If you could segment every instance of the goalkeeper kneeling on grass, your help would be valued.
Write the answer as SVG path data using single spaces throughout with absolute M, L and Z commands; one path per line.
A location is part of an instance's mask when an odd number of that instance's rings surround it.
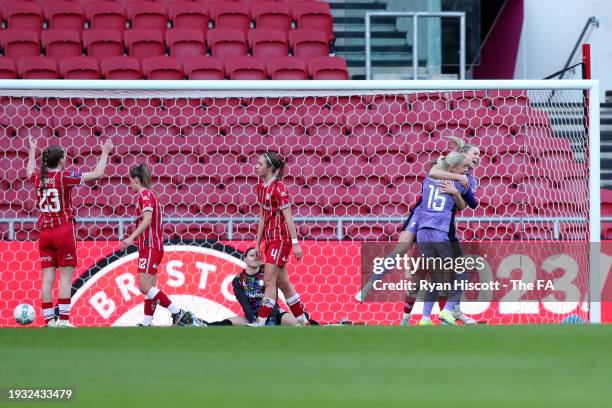
M 215 322 L 207 322 L 192 315 L 192 322 L 187 321 L 185 326 L 243 326 L 257 321 L 257 313 L 263 302 L 264 290 L 263 275 L 264 271 L 262 263 L 255 255 L 255 248 L 251 247 L 243 254 L 243 259 L 246 264 L 246 268 L 235 277 L 232 282 L 233 291 L 236 298 L 239 302 L 244 312 L 244 316 L 237 316 Z M 266 325 L 272 326 L 276 325 L 293 326 L 297 325 L 297 321 L 293 315 L 281 309 L 277 303 L 274 308 L 273 312 L 266 322 Z

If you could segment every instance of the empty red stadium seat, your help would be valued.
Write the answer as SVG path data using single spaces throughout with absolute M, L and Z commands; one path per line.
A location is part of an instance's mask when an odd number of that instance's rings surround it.
M 333 28 L 333 19 L 331 15 L 329 3 L 314 1 L 307 1 L 305 2 L 298 2 L 292 5 L 292 11 L 293 17 L 297 24 L 298 29 L 304 28 L 321 31 L 325 33 L 327 41 L 330 42 L 334 39 Z
M 129 56 L 141 59 L 148 57 L 164 55 L 165 49 L 162 34 L 160 31 L 144 29 L 131 29 L 124 32 L 124 43 L 128 51 Z
M 170 51 L 170 56 L 177 58 L 181 60 L 187 57 L 204 55 L 206 50 L 204 40 L 204 36 L 201 30 L 181 28 L 176 28 L 166 31 L 166 43 Z
M 40 55 L 39 37 L 37 32 L 32 30 L 12 29 L 8 29 L 0 32 L 4 56 L 11 58 L 16 61 L 22 58 L 36 56 Z
M 247 45 L 244 33 L 240 30 L 226 29 L 214 29 L 207 32 L 207 43 L 212 55 L 223 60 L 228 57 L 235 57 L 247 55 Z
M 193 80 L 221 80 L 225 78 L 224 70 L 222 61 L 218 58 L 205 56 L 200 56 L 198 57 L 189 57 L 184 59 L 183 64 L 183 70 L 188 79 Z
M 22 29 L 40 31 L 42 28 L 44 18 L 43 13 L 39 5 L 33 2 L 25 1 L 13 1 L 4 3 L 2 10 L 2 14 L 6 22 L 7 29 Z
M 307 80 L 308 76 L 305 62 L 301 59 L 293 57 L 281 57 L 277 58 L 270 58 L 267 63 L 268 75 L 274 80 Z
M 306 59 L 317 57 L 327 56 L 329 53 L 329 46 L 325 32 L 315 30 L 303 29 L 296 29 L 289 32 L 289 41 L 295 57 Z
M 612 240 L 612 223 L 606 222 L 602 222 L 601 227 L 601 238 L 607 240 Z
M 349 80 L 349 74 L 347 68 L 346 60 L 339 57 L 319 57 L 309 59 L 308 64 L 309 73 L 312 79 L 317 80 Z
M 313 223 L 309 222 L 298 226 L 299 232 L 299 236 L 304 239 L 311 240 L 336 240 L 338 239 L 336 230 L 337 226 L 330 223 Z
M 126 21 L 122 5 L 118 3 L 109 1 L 103 1 L 99 2 L 92 2 L 85 5 L 85 12 L 90 28 L 110 30 L 116 30 L 122 32 L 125 30 L 125 23 Z
M 131 57 L 117 56 L 119 57 L 110 57 L 102 59 L 100 63 L 101 72 L 105 79 L 114 79 L 135 80 L 142 79 L 142 76 L 139 59 Z
M 39 57 L 28 57 L 20 59 L 17 64 L 20 77 L 24 79 L 57 79 L 59 77 L 55 60 L 51 58 L 38 56 Z
M 42 31 L 41 36 L 41 42 L 46 56 L 58 60 L 65 57 L 81 56 L 82 52 L 81 40 L 79 31 L 73 30 L 51 29 Z
M 251 18 L 249 13 L 248 6 L 242 3 L 236 2 L 229 1 L 225 2 L 220 2 L 211 4 L 210 9 L 210 17 L 214 24 L 215 28 L 232 29 L 241 30 L 245 35 L 250 29 Z
M 142 70 L 146 79 L 171 80 L 182 80 L 184 77 L 181 67 L 181 63 L 177 59 L 172 57 L 161 56 L 159 57 L 150 57 L 142 60 Z
M 81 5 L 77 2 L 67 1 L 59 1 L 57 2 L 49 2 L 44 5 L 44 15 L 50 29 L 59 29 L 83 31 L 85 18 Z
M 167 29 L 167 17 L 164 5 L 161 3 L 149 1 L 140 1 L 127 4 L 127 16 L 131 23 L 132 29 L 149 29 L 163 31 Z
M 124 48 L 120 31 L 115 30 L 95 29 L 83 30 L 83 44 L 87 52 L 88 56 L 93 57 L 99 60 L 110 57 L 122 56 Z
M 195 29 L 199 30 L 205 35 L 208 28 L 209 17 L 206 5 L 197 2 L 189 1 L 182 1 L 178 2 L 169 3 L 168 10 L 168 14 L 169 18 L 172 22 L 174 28 Z
M 226 74 L 230 79 L 237 80 L 263 80 L 267 79 L 264 63 L 260 59 L 253 57 L 237 57 L 226 60 L 225 66 L 226 70 Z
M 11 58 L 0 57 L 0 78 L 5 79 L 16 79 L 17 74 L 14 62 Z
M 258 58 L 267 59 L 277 57 L 287 56 L 288 52 L 288 45 L 285 32 L 281 30 L 267 29 L 256 29 L 249 31 L 248 36 L 249 45 L 252 51 L 252 55 Z
M 74 57 L 63 58 L 59 63 L 60 75 L 65 79 L 86 79 L 95 80 L 100 79 L 100 74 L 98 66 L 98 62 L 96 59 L 91 57 L 78 56 Z
M 487 90 L 488 97 L 492 99 L 494 106 L 513 105 L 522 105 L 527 106 L 528 102 L 527 91 L 523 90 Z
M 264 2 L 256 2 L 251 4 L 251 14 L 252 18 L 255 22 L 255 27 L 259 29 L 267 28 L 268 29 L 283 30 L 287 33 L 291 28 L 291 23 L 292 19 L 289 8 L 286 4 L 268 0 Z
M 600 191 L 601 211 L 603 216 L 611 216 L 612 214 L 612 189 L 602 188 Z

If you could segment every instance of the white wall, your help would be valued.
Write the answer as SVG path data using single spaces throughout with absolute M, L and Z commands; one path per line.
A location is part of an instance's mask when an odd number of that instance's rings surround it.
M 605 100 L 605 90 L 612 90 L 612 0 L 524 0 L 525 14 L 515 73 L 515 79 L 540 79 L 563 68 L 565 63 L 587 20 L 591 16 L 596 16 L 599 21 L 599 28 L 592 27 L 588 30 L 585 42 L 591 43 L 592 79 L 600 79 L 600 102 Z M 565 78 L 580 78 L 581 73 L 578 68 L 575 74 L 568 72 Z M 578 62 L 581 57 L 580 48 L 576 55 L 574 63 Z

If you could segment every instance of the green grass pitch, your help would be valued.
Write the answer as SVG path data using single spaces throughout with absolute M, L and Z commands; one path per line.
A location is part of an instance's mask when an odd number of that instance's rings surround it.
M 0 387 L 74 387 L 76 399 L 71 402 L 9 403 L 0 401 L 0 407 L 54 406 L 71 407 L 159 407 L 172 408 L 195 407 L 409 407 L 413 406 L 484 407 L 602 407 L 611 405 L 612 325 L 528 326 L 410 327 L 210 328 L 0 329 Z

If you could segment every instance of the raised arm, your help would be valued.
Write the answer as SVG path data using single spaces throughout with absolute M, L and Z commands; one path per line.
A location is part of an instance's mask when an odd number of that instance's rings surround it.
M 438 165 L 434 165 L 430 170 L 429 175 L 431 178 L 438 179 L 443 179 L 457 181 L 461 183 L 464 187 L 468 188 L 470 187 L 470 183 L 469 179 L 467 175 L 453 173 L 442 170 Z
M 36 164 L 35 162 L 36 158 L 37 142 L 39 141 L 30 135 L 28 139 L 29 139 L 29 152 L 26 172 L 27 178 L 30 179 L 35 170 Z
M 145 231 L 147 227 L 151 224 L 152 220 L 152 211 L 145 211 L 143 214 L 143 219 L 142 221 L 129 237 L 122 241 L 120 248 L 122 250 L 126 250 L 129 245 L 131 245 L 134 240 Z
M 101 144 L 102 152 L 97 164 L 93 171 L 84 174 L 83 177 L 84 182 L 93 181 L 99 179 L 104 175 L 105 169 L 107 165 L 109 155 L 113 148 L 113 142 L 109 139 L 103 144 Z
M 302 258 L 303 254 L 297 238 L 297 234 L 290 207 L 282 208 L 282 213 L 285 219 L 288 229 L 292 241 L 293 247 L 293 253 L 297 260 L 299 260 Z

